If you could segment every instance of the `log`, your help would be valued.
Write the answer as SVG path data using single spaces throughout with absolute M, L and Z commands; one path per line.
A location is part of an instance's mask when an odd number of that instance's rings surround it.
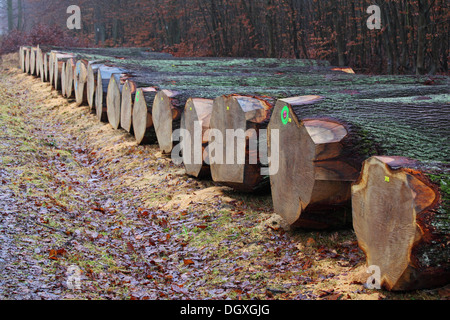
M 91 109 L 91 110 L 95 110 L 95 94 L 97 86 L 98 70 L 101 67 L 105 67 L 105 66 L 102 62 L 96 61 L 90 61 L 88 65 L 87 74 L 86 87 L 86 91 L 88 104 Z
M 189 98 L 186 104 L 181 123 L 183 129 L 189 131 L 189 137 L 183 137 L 181 142 L 183 153 L 182 152 L 184 166 L 187 174 L 196 178 L 201 179 L 212 176 L 209 164 L 207 149 L 209 141 L 208 136 L 208 132 L 210 129 L 210 122 L 212 114 L 214 100 L 201 98 Z M 197 130 L 201 135 L 197 135 Z
M 53 78 L 54 86 L 55 90 L 61 91 L 64 90 L 65 92 L 65 88 L 63 89 L 61 85 L 62 79 L 61 75 L 63 72 L 63 64 L 65 67 L 65 64 L 69 59 L 74 58 L 74 54 L 64 53 L 56 53 L 53 57 L 53 73 L 54 71 Z
M 351 223 L 351 185 L 358 177 L 365 154 L 360 154 L 361 144 L 357 142 L 358 132 L 348 124 L 338 120 L 329 118 L 311 118 L 305 119 L 301 117 L 301 111 L 304 106 L 319 104 L 323 98 L 319 96 L 300 96 L 277 101 L 269 126 L 268 141 L 268 154 L 277 154 L 279 160 L 269 166 L 272 172 L 270 178 L 274 211 L 286 220 L 291 226 L 312 229 L 323 229 L 343 227 Z M 273 133 L 277 133 L 278 138 L 272 139 Z
M 154 88 L 138 88 L 136 92 L 133 108 L 132 122 L 134 134 L 137 144 L 152 144 L 157 142 L 156 132 L 153 125 L 152 114 L 152 109 L 156 94 L 158 94 Z
M 42 68 L 41 64 L 42 62 L 42 51 L 38 45 L 36 52 L 36 64 L 35 69 L 36 67 L 36 76 L 39 77 L 40 77 L 40 73 Z
M 32 47 L 29 53 L 29 60 L 30 58 L 29 67 L 29 73 L 34 76 L 36 76 L 36 68 L 37 64 L 36 61 L 37 49 L 36 47 Z
M 368 266 L 378 266 L 381 272 L 380 285 L 386 290 L 399 291 L 436 288 L 450 283 L 450 193 L 448 187 L 450 180 L 450 166 L 446 164 L 428 164 L 402 157 L 374 156 L 365 161 L 359 178 L 352 187 L 353 223 L 360 248 L 364 251 Z
M 261 129 L 266 129 L 273 109 L 274 102 L 272 98 L 235 95 L 230 95 L 226 96 L 221 96 L 215 99 L 213 105 L 213 110 L 210 122 L 211 129 L 218 133 L 210 135 L 208 148 L 211 171 L 213 181 L 230 187 L 238 191 L 247 192 L 253 192 L 265 189 L 269 186 L 269 176 L 262 174 L 261 170 L 265 165 L 261 163 L 260 158 L 257 154 L 258 151 L 254 149 L 256 143 L 256 148 L 259 143 Z M 227 137 L 227 130 L 234 130 L 238 136 L 233 136 Z M 221 134 L 221 138 L 216 136 Z M 253 142 L 251 147 L 250 140 Z
M 336 119 L 321 117 L 302 118 L 302 109 L 309 105 L 320 107 L 320 102 L 324 99 L 319 96 L 303 96 L 285 99 L 281 99 L 277 101 L 269 126 L 268 141 L 268 154 L 277 154 L 279 158 L 277 162 L 269 166 L 272 172 L 270 178 L 274 211 L 286 220 L 291 226 L 312 229 L 324 229 L 345 227 L 351 224 L 351 184 L 358 178 L 362 163 L 367 157 L 368 152 L 373 152 L 362 140 L 359 128 L 349 123 Z M 271 139 L 275 132 L 279 138 Z
M 135 82 L 129 78 L 125 83 L 122 90 L 121 105 L 121 113 L 120 124 L 121 128 L 130 133 L 134 135 L 132 124 L 133 109 L 136 92 L 137 88 Z
M 60 80 L 60 87 L 61 95 L 64 97 L 66 97 L 66 83 L 67 79 L 66 74 L 67 70 L 66 65 L 68 63 L 64 62 L 63 62 L 61 67 Z
M 116 74 L 120 75 L 125 72 L 125 70 L 117 67 L 103 65 L 98 68 L 97 75 L 97 84 L 95 94 L 95 100 L 96 114 L 99 121 L 104 122 L 108 122 L 107 101 L 107 97 L 109 84 L 112 76 Z
M 29 74 L 30 72 L 30 64 L 31 48 L 24 48 L 25 53 L 24 57 L 25 57 L 24 61 L 25 65 L 25 73 Z
M 158 141 L 159 147 L 163 154 L 171 154 L 173 147 L 173 132 L 176 130 L 181 128 L 181 118 L 187 101 L 190 97 L 189 94 L 184 94 L 176 91 L 168 90 L 161 90 L 156 95 L 152 111 L 152 118 Z
M 123 86 L 123 80 L 120 74 L 112 74 L 109 83 L 107 91 L 107 98 L 106 102 L 107 106 L 107 112 L 108 120 L 111 125 L 115 130 L 119 129 L 120 124 L 121 110 L 121 102 L 122 98 L 121 97 Z
M 74 56 L 73 58 L 69 58 L 66 62 L 65 68 L 65 97 L 69 99 L 74 98 L 75 98 L 74 81 L 74 76 L 75 72 L 76 60 Z
M 87 94 L 87 75 L 89 63 L 87 60 L 81 59 L 76 62 L 74 76 L 74 88 L 76 104 L 78 106 L 88 103 Z
M 105 79 L 102 75 L 102 68 L 99 68 L 98 72 L 97 73 L 97 79 L 95 93 L 95 113 L 97 117 L 97 119 L 101 122 L 106 122 L 108 121 L 107 117 L 106 100 L 107 92 L 109 81 L 109 79 Z
M 24 72 L 25 69 L 24 64 L 24 48 L 25 47 L 21 46 L 19 48 L 19 66 L 18 66 L 21 71 Z
M 40 77 L 42 82 L 48 82 L 48 62 L 49 54 L 46 52 L 42 51 L 41 55 L 40 72 Z
M 48 68 L 48 78 L 51 86 L 54 87 L 54 61 L 56 53 L 56 52 L 52 50 L 49 55 Z

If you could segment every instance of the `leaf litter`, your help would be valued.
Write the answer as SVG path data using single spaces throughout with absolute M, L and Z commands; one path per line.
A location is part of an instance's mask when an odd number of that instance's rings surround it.
M 114 131 L 109 125 L 99 123 L 86 107 L 76 107 L 73 102 L 62 98 L 46 84 L 16 70 L 17 54 L 4 57 L 0 72 L 0 218 L 0 299 L 42 299 L 46 300 L 75 299 L 145 300 L 164 299 L 329 299 L 439 299 L 438 291 L 423 291 L 405 294 L 395 294 L 364 289 L 363 285 L 366 279 L 363 255 L 351 230 L 332 232 L 313 232 L 290 230 L 273 211 L 270 195 L 243 195 L 208 181 L 199 181 L 186 176 L 182 167 L 175 165 L 154 146 L 137 146 L 132 137 L 122 130 Z M 75 265 L 80 271 L 80 289 L 68 287 L 68 269 Z

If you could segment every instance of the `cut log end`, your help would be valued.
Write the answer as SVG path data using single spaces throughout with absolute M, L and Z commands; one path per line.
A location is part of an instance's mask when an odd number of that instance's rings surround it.
M 136 93 L 133 109 L 132 121 L 135 138 L 138 144 L 145 144 L 154 143 L 157 141 L 155 132 L 153 124 L 152 113 L 152 107 L 155 95 L 145 93 L 143 89 L 139 88 Z
M 187 101 L 182 118 L 182 128 L 186 130 L 189 134 L 188 137 L 183 137 L 181 142 L 183 153 L 183 161 L 185 168 L 187 174 L 196 178 L 202 179 L 211 175 L 207 152 L 205 152 L 208 145 L 208 138 L 207 133 L 210 128 L 210 123 L 213 107 L 213 99 L 192 98 Z
M 109 82 L 108 80 L 104 80 L 102 77 L 102 73 L 100 69 L 99 69 L 97 74 L 97 78 L 95 92 L 95 107 L 97 119 L 101 122 L 108 122 L 107 109 L 106 103 L 107 89 Z
M 349 136 L 349 131 L 344 123 L 331 119 L 299 119 L 293 108 L 308 104 L 320 102 L 321 98 L 316 96 L 308 96 L 281 100 L 277 102 L 269 127 L 269 154 L 279 155 L 279 161 L 269 165 L 273 174 L 270 176 L 274 211 L 281 216 L 292 226 L 311 229 L 323 229 L 344 227 L 351 223 L 351 184 L 359 177 L 360 167 L 344 154 L 344 145 Z M 272 137 L 275 133 L 279 136 L 276 140 Z M 275 164 L 278 170 L 274 170 Z
M 88 62 L 83 60 L 78 60 L 75 66 L 74 77 L 74 88 L 76 104 L 79 106 L 83 105 L 88 103 L 87 98 L 87 87 L 86 89 L 87 81 L 87 68 Z
M 378 266 L 381 271 L 381 284 L 385 289 L 394 291 L 430 288 L 450 283 L 450 256 L 449 243 L 450 237 L 448 232 L 441 232 L 437 226 L 441 223 L 440 219 L 448 219 L 448 212 L 438 215 L 441 204 L 440 196 L 437 186 L 427 178 L 427 174 L 420 170 L 420 164 L 414 160 L 398 157 L 373 157 L 365 162 L 360 178 L 354 185 L 352 189 L 353 215 L 353 223 L 360 247 L 365 253 L 368 266 Z
M 107 106 L 107 112 L 108 120 L 113 129 L 119 129 L 121 113 L 121 89 L 122 85 L 120 83 L 120 75 L 114 73 L 111 77 L 108 85 L 106 102 Z
M 179 94 L 180 93 L 168 90 L 163 90 L 158 92 L 155 98 L 152 111 L 153 122 L 158 141 L 159 147 L 163 154 L 171 154 L 173 147 L 173 132 L 181 127 L 181 117 L 186 101 L 179 101 Z
M 253 147 L 259 144 L 259 130 L 267 128 L 273 106 L 265 100 L 255 97 L 236 95 L 222 96 L 215 99 L 211 119 L 211 133 L 208 148 L 212 179 L 216 182 L 230 187 L 238 191 L 247 192 L 259 191 L 265 189 L 269 186 L 269 180 L 267 176 L 261 172 L 263 165 L 259 160 L 258 151 L 250 147 L 250 139 L 251 137 Z M 231 136 L 226 133 L 233 133 Z
M 120 125 L 126 132 L 132 133 L 132 127 L 133 105 L 134 101 L 136 92 L 136 87 L 133 81 L 127 80 L 124 85 L 122 91 L 121 104 L 121 108 Z

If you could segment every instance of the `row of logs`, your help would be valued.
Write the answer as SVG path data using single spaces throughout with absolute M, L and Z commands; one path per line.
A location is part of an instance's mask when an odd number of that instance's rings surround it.
M 267 188 L 271 188 L 274 210 L 293 226 L 320 230 L 345 226 L 352 222 L 360 246 L 366 256 L 368 266 L 378 266 L 381 272 L 380 283 L 385 289 L 394 291 L 436 287 L 450 283 L 450 229 L 448 200 L 435 178 L 435 169 L 411 159 L 383 155 L 369 156 L 360 128 L 346 122 L 331 118 L 304 118 L 302 109 L 320 104 L 324 98 L 319 96 L 299 96 L 276 101 L 269 97 L 232 94 L 208 99 L 195 97 L 195 93 L 176 92 L 149 87 L 139 87 L 133 79 L 134 72 L 110 65 L 105 61 L 88 61 L 74 54 L 54 51 L 44 52 L 38 47 L 20 47 L 20 69 L 49 83 L 65 97 L 76 100 L 78 106 L 87 105 L 100 121 L 109 122 L 114 129 L 122 129 L 134 135 L 138 144 L 157 143 L 164 154 L 181 155 L 187 174 L 197 178 L 211 177 L 215 182 L 243 192 L 253 192 Z M 449 175 L 449 169 L 444 164 L 438 174 Z M 181 137 L 176 137 L 177 129 L 181 129 Z

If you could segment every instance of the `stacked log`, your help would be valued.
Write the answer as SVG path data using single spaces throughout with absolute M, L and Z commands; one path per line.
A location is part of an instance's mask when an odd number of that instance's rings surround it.
M 19 51 L 19 66 L 18 66 L 21 71 L 24 72 L 25 72 L 24 61 L 24 47 L 22 46 L 20 46 Z
M 89 62 L 83 59 L 81 59 L 76 62 L 74 74 L 74 88 L 75 98 L 77 106 L 80 106 L 88 103 L 87 94 L 87 78 Z
M 87 68 L 86 90 L 87 100 L 88 104 L 91 109 L 91 110 L 95 110 L 95 95 L 97 86 L 98 72 L 99 68 L 101 67 L 105 67 L 104 63 L 100 61 L 96 61 L 92 62 L 89 62 L 88 69 Z
M 181 144 L 182 149 L 183 163 L 187 174 L 196 178 L 202 179 L 211 176 L 209 157 L 207 150 L 209 142 L 209 138 L 210 122 L 212 114 L 214 100 L 201 98 L 189 98 L 185 106 L 185 110 L 182 116 L 182 122 L 181 120 L 182 129 L 188 132 L 188 137 L 182 137 Z
M 74 82 L 74 78 L 76 63 L 77 60 L 75 58 L 71 58 L 66 61 L 65 68 L 65 97 L 69 99 L 73 98 L 75 97 Z
M 68 53 L 55 53 L 53 56 L 53 62 L 52 60 L 53 68 L 53 83 L 55 90 L 61 91 L 64 90 L 65 92 L 65 88 L 62 87 L 61 83 L 66 81 L 65 77 L 63 81 L 61 76 L 64 71 L 64 75 L 65 73 L 65 66 L 68 60 L 75 57 L 73 56 L 75 55 Z
M 125 80 L 126 82 L 126 75 L 125 77 L 120 74 L 112 74 L 109 83 L 107 91 L 107 112 L 108 120 L 111 125 L 115 130 L 119 129 L 121 116 L 121 112 L 122 92 L 124 85 Z
M 327 118 L 302 118 L 302 109 L 307 105 L 321 104 L 322 96 L 304 96 L 278 100 L 269 127 L 269 154 L 277 154 L 279 158 L 273 171 L 274 173 L 270 176 L 274 211 L 285 219 L 292 226 L 305 228 L 322 229 L 341 227 L 348 225 L 351 221 L 351 184 L 358 178 L 362 162 L 366 156 L 359 138 L 359 131 L 350 124 L 337 119 Z M 280 139 L 272 139 L 272 135 L 275 131 Z
M 125 70 L 116 67 L 110 66 L 99 66 L 97 73 L 97 80 L 95 94 L 95 100 L 96 114 L 99 121 L 104 122 L 108 122 L 108 113 L 107 104 L 108 88 L 113 75 L 118 74 L 118 75 L 122 74 Z
M 29 74 L 30 72 L 30 64 L 31 48 L 24 48 L 24 61 L 25 73 Z
M 152 113 L 152 118 L 154 125 L 159 147 L 163 154 L 171 154 L 173 147 L 173 132 L 176 130 L 181 128 L 181 120 L 183 111 L 187 101 L 190 97 L 189 94 L 184 94 L 176 91 L 168 90 L 162 90 L 157 93 L 154 101 Z
M 48 76 L 48 65 L 49 53 L 42 51 L 41 57 L 40 70 L 40 77 L 42 82 L 47 82 L 49 81 Z
M 238 191 L 247 192 L 253 192 L 265 189 L 269 186 L 269 176 L 262 173 L 262 168 L 268 165 L 260 162 L 258 150 L 261 129 L 267 129 L 274 103 L 272 98 L 237 95 L 220 96 L 214 100 L 210 125 L 215 134 L 211 131 L 208 148 L 212 179 L 217 183 L 228 186 Z M 227 130 L 232 130 L 232 135 L 228 134 Z
M 450 223 L 448 217 L 450 206 L 449 194 L 444 192 L 442 186 L 447 187 L 445 183 L 440 184 L 435 178 L 450 175 L 449 165 L 439 164 L 429 165 L 403 157 L 375 156 L 365 161 L 360 178 L 352 186 L 353 210 L 353 223 L 359 245 L 366 256 L 367 265 L 380 268 L 380 285 L 387 290 L 398 291 L 432 288 L 447 285 L 450 281 Z
M 30 58 L 29 65 L 29 73 L 34 76 L 38 75 L 37 74 L 37 54 L 38 48 L 36 47 L 32 47 L 29 54 L 29 60 Z
M 137 88 L 136 84 L 133 80 L 129 79 L 125 83 L 122 90 L 121 103 L 121 113 L 120 124 L 121 128 L 129 133 L 134 134 L 133 129 L 132 123 L 133 109 L 135 98 Z
M 136 92 L 135 97 L 133 108 L 132 122 L 134 135 L 137 142 L 137 144 L 152 144 L 157 142 L 156 134 L 153 123 L 152 112 L 154 100 L 157 93 L 154 88 L 138 88 Z
M 448 89 L 442 85 L 430 86 L 406 85 L 399 80 L 397 87 L 381 86 L 374 93 L 367 80 L 349 78 L 352 70 L 334 70 L 326 66 L 320 69 L 327 80 L 345 81 L 350 81 L 353 90 L 328 90 L 331 96 L 327 99 L 314 95 L 279 98 L 275 105 L 273 98 L 250 95 L 223 95 L 221 78 L 206 71 L 199 85 L 189 92 L 174 90 L 170 84 L 175 80 L 160 73 L 151 74 L 150 68 L 137 68 L 139 76 L 129 80 L 122 68 L 107 66 L 102 61 L 75 60 L 75 54 L 23 46 L 19 50 L 19 66 L 22 71 L 46 79 L 67 98 L 75 97 L 78 106 L 86 103 L 95 108 L 98 119 L 111 124 L 114 129 L 121 127 L 134 135 L 138 144 L 158 142 L 161 152 L 169 155 L 174 149 L 174 130 L 183 128 L 180 146 L 186 174 L 198 178 L 210 177 L 216 182 L 243 192 L 253 192 L 271 186 L 274 211 L 283 217 L 290 225 L 303 228 L 326 229 L 347 226 L 352 221 L 358 242 L 366 257 L 367 265 L 380 267 L 382 288 L 393 291 L 432 288 L 450 283 L 450 238 L 448 178 L 449 174 L 446 133 L 449 111 L 436 103 L 423 105 L 403 102 L 391 104 L 372 97 L 408 97 L 412 94 L 438 94 Z M 438 162 L 420 162 L 397 156 L 382 156 L 388 148 L 393 154 L 412 153 Z M 238 67 L 235 73 L 242 81 L 243 88 L 254 84 L 254 75 Z M 306 73 L 306 67 L 293 70 L 278 66 L 283 73 Z M 406 117 L 408 125 L 418 130 L 416 136 L 400 121 Z M 315 94 L 328 89 L 324 87 L 309 90 L 306 94 Z M 221 86 L 203 85 L 205 78 Z M 439 145 L 438 151 L 430 147 L 429 140 Z M 259 147 L 265 144 L 269 147 L 264 154 Z M 310 86 L 324 77 L 317 77 Z M 274 73 L 266 66 L 264 72 Z M 267 137 L 262 133 L 269 128 Z

